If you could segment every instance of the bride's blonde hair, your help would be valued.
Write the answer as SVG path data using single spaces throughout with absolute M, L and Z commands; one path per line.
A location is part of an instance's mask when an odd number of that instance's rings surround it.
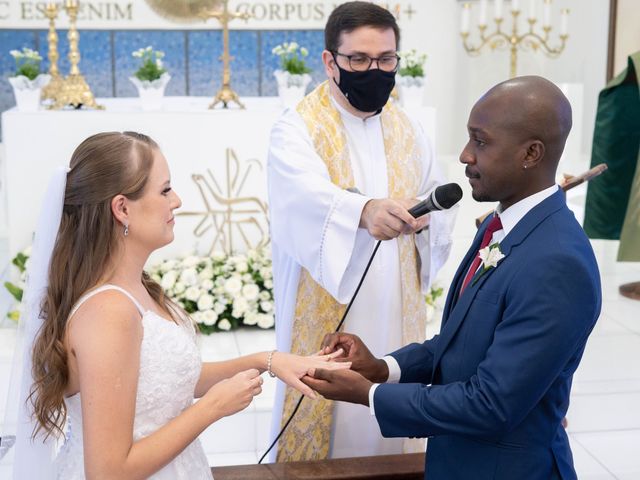
M 38 424 L 32 436 L 43 433 L 45 438 L 62 434 L 67 412 L 64 401 L 64 393 L 69 380 L 68 355 L 64 342 L 67 321 L 71 310 L 82 294 L 94 287 L 103 279 L 123 239 L 123 228 L 111 213 L 111 200 L 119 193 L 134 201 L 144 194 L 153 162 L 153 151 L 159 147 L 149 136 L 133 132 L 109 132 L 94 135 L 83 141 L 73 153 L 67 178 L 62 216 L 49 268 L 47 292 L 41 306 L 42 326 L 34 342 L 32 356 L 34 382 L 29 397 Z M 161 287 L 143 272 L 142 282 L 152 298 L 175 319 L 179 308 L 164 293 Z

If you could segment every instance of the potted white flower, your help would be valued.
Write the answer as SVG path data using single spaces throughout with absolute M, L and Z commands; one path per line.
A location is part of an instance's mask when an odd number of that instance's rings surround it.
M 427 58 L 427 54 L 419 54 L 414 48 L 412 50 L 400 53 L 401 62 L 397 77 L 397 82 L 399 90 L 399 95 L 403 106 L 416 105 L 422 106 L 423 102 L 423 95 L 425 80 L 424 64 Z
M 311 76 L 308 74 L 312 71 L 307 66 L 304 59 L 308 56 L 308 49 L 301 47 L 295 42 L 285 43 L 278 45 L 272 49 L 272 54 L 279 56 L 281 68 L 274 72 L 278 86 L 278 94 L 284 107 L 293 107 L 304 97 L 307 87 L 311 81 Z
M 171 77 L 164 66 L 162 60 L 164 56 L 164 52 L 155 50 L 150 46 L 132 52 L 133 57 L 141 59 L 141 65 L 130 79 L 137 88 L 140 97 L 143 110 L 159 110 L 162 106 L 162 102 L 166 86 Z
M 21 51 L 15 50 L 10 51 L 10 55 L 14 58 L 16 66 L 16 74 L 8 79 L 12 86 L 14 93 L 18 110 L 23 111 L 37 111 L 40 107 L 42 88 L 48 84 L 51 78 L 50 75 L 41 73 L 40 68 L 42 58 L 37 51 L 24 47 Z

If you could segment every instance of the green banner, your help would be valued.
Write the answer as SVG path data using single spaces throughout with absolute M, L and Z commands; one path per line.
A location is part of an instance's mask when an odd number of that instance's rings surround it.
M 585 231 L 590 238 L 619 239 L 625 224 L 625 237 L 620 246 L 637 253 L 639 240 L 637 234 L 638 225 L 632 226 L 634 218 L 637 222 L 639 203 L 636 198 L 630 202 L 633 183 L 637 188 L 638 180 L 636 174 L 638 169 L 640 146 L 640 90 L 638 76 L 640 69 L 640 52 L 636 52 L 628 58 L 628 67 L 600 92 L 594 134 L 591 167 L 605 162 L 609 169 L 602 175 L 590 181 L 588 185 L 584 225 Z M 640 256 L 636 256 L 636 260 L 640 260 Z M 624 222 L 627 217 L 629 223 Z

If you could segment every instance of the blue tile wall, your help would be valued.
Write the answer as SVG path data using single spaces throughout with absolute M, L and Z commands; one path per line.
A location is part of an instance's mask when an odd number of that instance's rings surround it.
M 222 31 L 193 31 L 188 34 L 189 70 L 189 94 L 196 96 L 213 96 L 221 86 L 223 65 L 220 59 L 223 51 L 222 38 Z M 230 31 L 230 54 L 233 58 L 231 62 L 232 77 L 231 82 L 233 89 L 241 96 L 260 96 L 259 53 L 259 32 L 253 31 Z
M 222 53 L 222 32 L 218 30 L 191 30 L 187 31 L 151 30 L 80 30 L 81 70 L 96 97 L 132 97 L 138 95 L 129 78 L 138 67 L 139 60 L 130 55 L 134 50 L 149 45 L 165 52 L 165 63 L 172 77 L 166 91 L 166 95 L 214 96 L 221 86 L 222 64 L 219 58 Z M 309 50 L 308 65 L 312 68 L 313 86 L 325 79 L 320 55 L 323 49 L 323 32 L 319 30 L 294 30 L 262 31 L 232 30 L 230 34 L 231 54 L 234 58 L 232 62 L 232 87 L 242 96 L 270 96 L 278 94 L 273 72 L 279 67 L 279 59 L 270 52 L 274 46 L 286 41 L 295 41 Z M 44 58 L 43 68 L 48 70 L 46 30 L 32 30 L 0 29 L 0 113 L 15 105 L 12 89 L 6 78 L 13 73 L 14 61 L 7 52 L 25 46 L 37 49 Z M 59 69 L 64 75 L 69 71 L 67 30 L 59 30 Z M 0 142 L 2 133 L 0 124 Z

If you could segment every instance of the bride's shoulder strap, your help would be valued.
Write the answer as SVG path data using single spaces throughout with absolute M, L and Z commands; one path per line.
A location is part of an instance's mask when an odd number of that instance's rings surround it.
M 90 291 L 84 294 L 76 303 L 70 312 L 69 319 L 75 314 L 82 304 L 95 295 L 104 291 L 109 290 L 114 290 L 118 291 L 122 293 L 129 298 L 136 307 L 142 317 L 146 311 L 141 305 L 135 298 L 135 297 L 126 290 L 116 285 L 109 284 L 105 284 Z

